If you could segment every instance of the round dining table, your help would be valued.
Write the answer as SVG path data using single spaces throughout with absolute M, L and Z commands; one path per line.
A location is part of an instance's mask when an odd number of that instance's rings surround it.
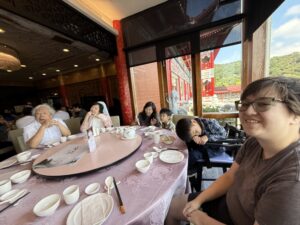
M 48 225 L 52 224 L 59 225 L 66 224 L 68 216 L 76 204 L 89 196 L 84 191 L 89 184 L 96 182 L 100 184 L 100 188 L 99 192 L 106 192 L 105 185 L 105 180 L 108 176 L 112 176 L 119 182 L 118 187 L 126 212 L 122 214 L 119 209 L 119 203 L 116 190 L 112 189 L 110 193 L 114 202 L 114 206 L 110 214 L 103 223 L 109 225 L 163 225 L 168 211 L 171 200 L 174 195 L 183 194 L 187 192 L 187 172 L 188 154 L 186 146 L 174 133 L 168 130 L 162 129 L 158 131 L 162 135 L 173 136 L 174 142 L 166 144 L 162 142 L 155 144 L 151 135 L 145 136 L 143 129 L 141 127 L 137 129 L 137 134 L 136 138 L 127 140 L 112 132 L 107 133 L 103 133 L 96 137 L 96 151 L 99 153 L 85 151 L 85 153 L 74 163 L 47 168 L 39 168 L 33 169 L 32 174 L 26 182 L 19 184 L 13 184 L 13 189 L 27 189 L 30 193 L 19 201 L 16 205 L 8 208 L 4 211 L 0 213 L 0 225 L 9 225 Z M 80 190 L 80 197 L 77 203 L 70 205 L 65 204 L 62 198 L 59 206 L 53 215 L 45 217 L 38 217 L 33 212 L 34 206 L 43 198 L 52 194 L 58 194 L 62 197 L 63 190 L 67 187 L 74 184 L 78 185 Z M 24 165 L 18 165 L 0 170 L 0 180 L 8 179 L 14 174 L 22 170 L 28 169 L 32 169 L 34 164 L 38 163 L 57 152 L 62 151 L 71 145 L 86 146 L 86 139 L 80 133 L 77 138 L 44 150 L 31 149 L 32 155 L 41 154 L 33 163 L 31 162 Z M 184 156 L 183 160 L 176 163 L 172 163 L 160 160 L 159 157 L 155 158 L 151 165 L 149 170 L 145 173 L 139 173 L 135 167 L 135 163 L 144 158 L 144 153 L 154 151 L 152 147 L 167 148 L 177 148 Z M 75 173 L 70 173 L 73 166 Z M 65 171 L 66 176 L 62 175 L 61 171 Z M 14 160 L 14 156 L 7 160 Z M 85 171 L 81 168 L 90 168 Z M 88 157 L 93 161 L 89 162 Z M 59 172 L 59 176 L 54 175 Z M 131 150 L 126 152 L 127 148 Z M 48 173 L 44 171 L 48 169 Z

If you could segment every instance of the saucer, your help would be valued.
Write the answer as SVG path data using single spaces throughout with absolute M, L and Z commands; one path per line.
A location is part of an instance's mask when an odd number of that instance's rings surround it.
M 122 136 L 121 139 L 124 140 L 131 140 L 136 138 L 138 136 L 136 135 L 132 136 L 134 137 L 127 138 Z

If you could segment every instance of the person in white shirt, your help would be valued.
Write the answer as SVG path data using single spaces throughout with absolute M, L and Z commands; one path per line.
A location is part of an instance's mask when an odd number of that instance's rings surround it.
M 64 120 L 70 119 L 70 117 L 69 113 L 63 110 L 63 108 L 66 108 L 61 106 L 63 105 L 59 104 L 55 104 L 57 105 L 54 105 L 54 107 L 56 111 L 54 115 L 53 114 L 53 118 Z
M 24 128 L 24 132 L 23 134 L 25 143 L 31 148 L 35 148 L 39 145 L 45 145 L 53 143 L 60 141 L 60 136 L 70 136 L 71 132 L 63 121 L 59 119 L 51 119 L 55 112 L 53 108 L 52 108 L 47 104 L 42 104 L 37 106 L 33 109 L 32 113 L 35 117 L 35 121 L 30 124 Z
M 101 103 L 97 102 L 93 104 L 90 110 L 86 115 L 84 120 L 81 126 L 80 130 L 83 132 L 89 129 L 101 128 L 105 128 L 113 126 L 112 125 L 111 117 L 103 113 L 103 106 Z
M 32 109 L 32 107 L 25 106 L 23 109 L 23 114 L 24 116 L 20 118 L 16 121 L 16 127 L 20 129 L 21 128 L 23 128 L 31 123 L 35 120 L 35 117 L 31 115 Z

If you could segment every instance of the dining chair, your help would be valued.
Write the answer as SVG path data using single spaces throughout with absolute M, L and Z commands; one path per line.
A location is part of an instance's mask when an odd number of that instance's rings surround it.
M 231 166 L 234 161 L 236 155 L 238 151 L 244 142 L 246 138 L 244 132 L 234 127 L 224 125 L 227 132 L 227 138 L 225 139 L 213 142 L 206 142 L 205 147 L 201 149 L 204 158 L 198 160 L 193 167 L 189 168 L 188 172 L 188 176 L 190 181 L 191 187 L 192 190 L 201 191 L 202 181 L 212 181 L 217 179 L 215 178 L 203 178 L 203 167 L 210 168 L 222 168 L 224 174 Z M 217 156 L 211 157 L 208 156 L 207 148 L 211 147 L 218 148 L 223 148 L 226 150 L 222 154 Z
M 110 119 L 111 117 L 113 127 L 117 127 L 120 126 L 120 117 L 118 116 L 111 116 Z
M 23 151 L 18 141 L 18 137 L 23 138 L 23 128 L 19 128 L 21 129 L 10 130 L 8 133 L 8 137 L 9 139 L 13 144 L 13 146 L 17 154 L 18 153 L 19 153 Z
M 79 117 L 75 117 L 77 118 L 72 118 L 65 120 L 64 121 L 67 126 L 69 129 L 71 133 L 72 134 L 76 134 L 80 133 L 80 124 L 81 118 Z

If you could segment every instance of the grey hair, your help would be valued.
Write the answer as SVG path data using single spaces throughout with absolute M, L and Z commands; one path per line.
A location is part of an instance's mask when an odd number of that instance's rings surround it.
M 32 115 L 35 116 L 36 111 L 41 108 L 43 108 L 41 107 L 47 108 L 47 109 L 52 117 L 55 113 L 55 110 L 49 105 L 45 103 L 43 104 L 41 104 L 35 107 L 32 111 Z

